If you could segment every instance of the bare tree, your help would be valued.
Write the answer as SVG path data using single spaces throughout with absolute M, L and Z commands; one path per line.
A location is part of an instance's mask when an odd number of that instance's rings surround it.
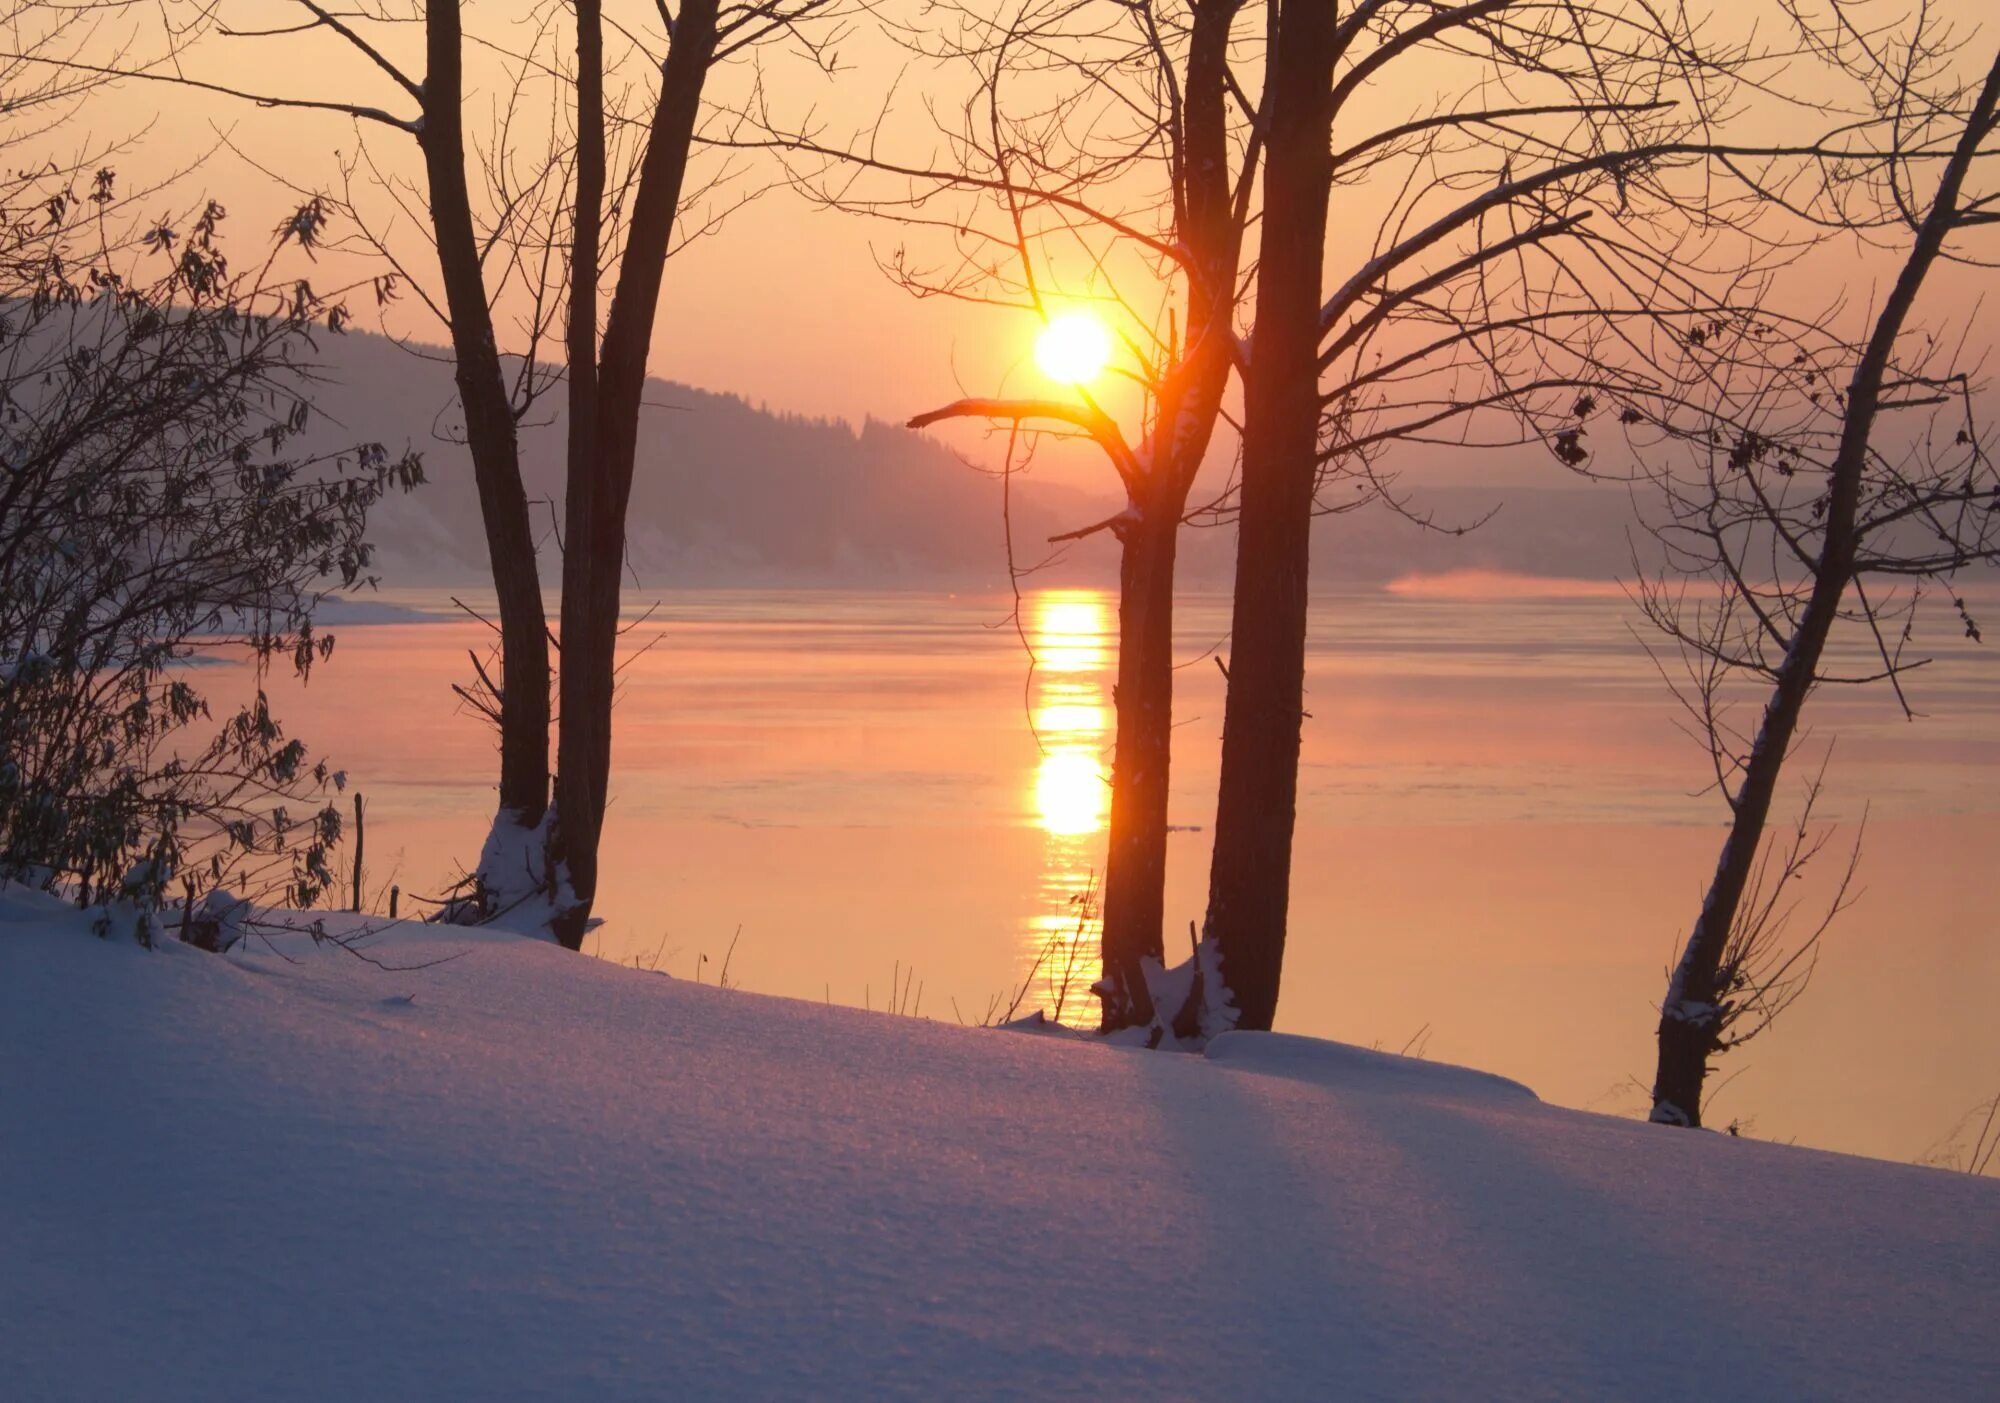
M 1587 423 L 1601 413 L 1654 417 L 1686 401 L 1669 353 L 1695 321 L 1756 306 L 1761 278 L 1785 250 L 1755 225 L 1775 163 L 1815 170 L 1840 158 L 1818 146 L 1729 147 L 1716 132 L 1760 79 L 1761 52 L 1682 12 L 1632 0 L 1544 6 L 1523 0 L 1472 0 L 1446 5 L 1366 0 L 1344 11 L 1299 0 L 1275 0 L 1266 69 L 1266 148 L 1254 319 L 1247 358 L 1232 644 L 1208 907 L 1198 954 L 1205 1030 L 1273 1026 L 1286 941 L 1302 723 L 1311 517 L 1345 480 L 1379 487 L 1382 455 L 1445 450 L 1483 454 L 1537 443 L 1571 469 L 1590 465 Z
M 625 525 L 645 377 L 667 254 L 688 234 L 680 226 L 691 149 L 705 122 L 704 89 L 717 69 L 771 39 L 791 39 L 814 62 L 829 62 L 804 24 L 836 15 L 836 0 L 691 0 L 608 22 L 600 0 L 576 0 L 573 56 L 556 50 L 551 7 L 513 44 L 465 32 L 462 4 L 441 0 L 340 11 L 298 0 L 296 25 L 233 24 L 225 1 L 194 6 L 194 19 L 172 30 L 168 50 L 145 63 L 64 61 L 64 72 L 158 80 L 252 101 L 261 107 L 340 114 L 365 129 L 390 129 L 414 139 L 422 156 L 424 188 L 413 190 L 364 151 L 349 162 L 350 188 L 357 173 L 425 229 L 441 291 L 430 293 L 425 268 L 376 235 L 375 250 L 392 259 L 396 286 L 417 285 L 448 331 L 498 600 L 501 679 L 481 679 L 501 736 L 500 810 L 459 913 L 474 920 L 534 903 L 560 941 L 576 949 L 591 923 L 608 778 Z M 551 379 L 535 355 L 559 324 L 569 415 L 561 619 L 561 702 L 554 804 L 548 762 L 550 642 L 519 455 L 519 424 Z M 327 100 L 194 76 L 186 58 L 202 40 L 296 40 L 321 35 L 371 72 L 381 92 Z M 496 112 L 494 144 L 482 153 L 465 133 L 467 54 L 495 54 L 513 88 Z M 534 82 L 554 92 L 544 154 L 523 173 L 515 150 L 521 91 Z M 495 306 L 510 287 L 528 303 L 516 375 L 506 372 Z M 639 95 L 634 114 L 606 96 L 606 23 L 613 24 Z M 394 54 L 400 29 L 422 24 L 422 76 Z
M 899 249 L 889 270 L 918 291 L 1041 311 L 1048 299 L 1052 245 L 1081 250 L 1096 295 L 1129 309 L 1135 299 L 1110 274 L 1120 250 L 1150 264 L 1160 314 L 1124 317 L 1152 336 L 1135 349 L 1144 431 L 1128 438 L 1097 400 L 966 399 L 913 420 L 974 417 L 1065 430 L 1094 440 L 1123 477 L 1129 505 L 1105 524 L 1122 542 L 1118 744 L 1105 901 L 1106 1027 L 1142 1024 L 1189 1033 L 1271 1025 L 1282 964 L 1301 718 L 1308 544 L 1313 516 L 1377 494 L 1420 517 L 1389 490 L 1382 455 L 1396 446 L 1483 451 L 1537 443 L 1574 468 L 1589 459 L 1580 422 L 1600 403 L 1677 402 L 1685 387 L 1655 367 L 1691 315 L 1753 303 L 1751 243 L 1714 256 L 1732 219 L 1706 182 L 1715 154 L 1711 129 L 1752 55 L 1742 46 L 1696 38 L 1688 18 L 1633 0 L 1549 8 L 1517 0 L 1479 0 L 1452 6 L 1368 0 L 1348 10 L 1278 1 L 1258 9 L 1196 5 L 1026 5 L 932 41 L 932 52 L 973 63 L 978 90 L 944 132 L 950 163 L 891 159 L 874 130 L 842 145 L 794 131 L 774 140 L 907 185 L 885 196 L 857 175 L 820 177 L 823 199 L 954 233 L 960 258 L 932 271 Z M 1235 612 L 1208 918 L 1194 966 L 1141 983 L 1147 960 L 1159 960 L 1173 531 L 1187 517 L 1239 523 Z M 1241 479 L 1190 514 L 1188 489 L 1219 418 L 1232 368 L 1244 383 Z M 979 200 L 999 216 L 989 228 L 938 202 L 948 192 Z M 1329 294 L 1323 284 L 1329 248 L 1352 269 Z M 1752 164 L 1777 158 L 1776 150 L 1735 153 Z
M 901 256 L 891 270 L 910 289 L 1011 306 L 1047 318 L 1078 292 L 1116 313 L 1127 343 L 1119 368 L 1137 392 L 1133 435 L 1087 386 L 1067 398 L 967 397 L 910 419 L 913 429 L 960 417 L 1008 425 L 1009 473 L 1020 433 L 1085 436 L 1101 451 L 1124 491 L 1122 511 L 1054 539 L 1057 543 L 1109 531 L 1120 544 L 1120 581 L 1115 734 L 1102 913 L 1101 1028 L 1149 1027 L 1163 1037 L 1154 1006 L 1164 967 L 1164 893 L 1172 732 L 1174 578 L 1179 531 L 1219 420 L 1237 351 L 1234 322 L 1242 275 L 1239 265 L 1258 159 L 1252 111 L 1231 70 L 1243 0 L 1099 7 L 1031 0 L 995 15 L 974 7 L 955 11 L 959 27 L 947 33 L 934 15 L 921 37 L 932 54 L 976 73 L 975 88 L 946 132 L 958 164 L 946 171 L 894 165 L 857 144 L 836 167 L 890 175 L 902 183 L 899 195 L 844 180 L 814 187 L 827 201 L 920 224 L 934 223 L 927 206 L 940 192 L 966 193 L 972 207 L 955 215 L 959 258 L 939 273 Z M 1062 272 L 1071 258 L 1088 271 L 1067 287 Z M 791 149 L 826 153 L 825 146 L 794 136 Z
M 1952 579 L 1967 567 L 2000 559 L 2000 485 L 1970 379 L 1932 339 L 1911 332 L 1913 311 L 1928 278 L 1943 261 L 1979 262 L 1972 235 L 2000 224 L 2000 193 L 1975 189 L 1981 166 L 2000 153 L 2000 56 L 1974 85 L 1947 87 L 1944 38 L 1921 29 L 1907 39 L 1863 30 L 1837 9 L 1825 25 L 1804 30 L 1813 50 L 1868 91 L 1887 156 L 1850 175 L 1845 206 L 1817 216 L 1865 229 L 1882 224 L 1902 236 L 1896 278 L 1860 340 L 1812 345 L 1774 334 L 1768 319 L 1714 322 L 1686 353 L 1718 390 L 1706 414 L 1642 426 L 1653 452 L 1671 443 L 1689 446 L 1691 463 L 1656 471 L 1668 515 L 1656 528 L 1675 574 L 1707 579 L 1713 597 L 1655 581 L 1639 595 L 1647 616 L 1678 644 L 1694 682 L 1683 693 L 1731 811 L 1730 832 L 1661 1006 L 1652 1121 L 1699 1127 L 1704 1082 L 1713 1060 L 1763 1026 L 1789 995 L 1812 941 L 1786 949 L 1768 921 L 1773 846 L 1766 833 L 1782 771 L 1797 742 L 1807 701 L 1822 683 L 1884 683 L 1910 715 L 1903 678 L 1926 661 L 1914 653 L 1913 617 L 1929 586 L 1950 599 L 1968 636 L 1979 631 Z M 1723 684 L 1741 677 L 1768 688 L 1758 725 L 1746 736 L 1731 726 Z M 1868 651 L 1857 665 L 1829 651 L 1840 630 L 1852 631 Z M 1799 855 L 1803 820 L 1780 865 L 1790 877 Z
M 571 898 L 554 922 L 559 938 L 574 949 L 583 939 L 598 885 L 598 851 L 607 799 L 625 530 L 647 366 L 666 259 L 674 242 L 692 148 L 703 120 L 703 91 L 714 69 L 773 36 L 795 40 L 815 63 L 831 64 L 830 51 L 800 28 L 808 20 L 830 21 L 838 11 L 837 0 L 684 0 L 677 14 L 660 10 L 670 37 L 642 153 L 618 194 L 621 208 L 629 197 L 616 273 L 600 333 L 597 291 L 606 253 L 602 213 L 607 191 L 602 0 L 577 0 L 575 215 L 568 273 L 567 372 L 570 417 L 563 588 L 557 855 Z

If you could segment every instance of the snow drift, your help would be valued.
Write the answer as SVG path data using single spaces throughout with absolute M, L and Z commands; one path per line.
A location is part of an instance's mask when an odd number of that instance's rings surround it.
M 2000 1183 L 1555 1110 L 1499 1078 L 1292 1038 L 1231 1034 L 1205 1059 L 979 1031 L 714 990 L 604 965 L 499 932 L 395 928 L 369 946 L 382 963 L 451 962 L 395 973 L 302 939 L 220 955 L 102 942 L 44 898 L 0 892 L 0 1373 L 9 1399 L 945 1397 L 1371 1398 L 1990 1397 L 2000 1366 Z

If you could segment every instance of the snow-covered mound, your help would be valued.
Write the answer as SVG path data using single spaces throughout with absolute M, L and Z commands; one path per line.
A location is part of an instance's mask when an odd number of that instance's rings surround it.
M 1487 1072 L 1306 1037 L 1276 1033 L 1229 1031 L 1210 1041 L 1205 1056 L 1239 1069 L 1292 1078 L 1333 1089 L 1360 1091 L 1389 1089 L 1396 1094 L 1519 1097 L 1534 1099 L 1534 1093 L 1521 1083 Z
M 452 962 L 396 973 L 303 940 L 221 956 L 102 942 L 47 905 L 0 893 L 0 1393 L 9 1399 L 1186 1398 L 1992 1398 L 2000 1359 L 2000 1183 L 1555 1110 L 1493 1078 L 1283 1038 L 1225 1037 L 1209 1059 L 985 1032 L 693 987 L 490 932 L 395 930 L 369 948 L 382 963 Z

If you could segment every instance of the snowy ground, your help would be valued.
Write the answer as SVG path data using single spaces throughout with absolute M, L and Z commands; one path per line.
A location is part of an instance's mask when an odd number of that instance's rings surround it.
M 2000 1182 L 1558 1111 L 1496 1077 L 1297 1039 L 1232 1035 L 1204 1059 L 945 1026 L 690 986 L 499 934 L 398 932 L 373 949 L 390 962 L 464 948 L 464 958 L 415 973 L 385 973 L 334 950 L 216 956 L 106 944 L 19 892 L 0 894 L 0 1394 L 11 1400 L 947 1397 L 1276 1398 L 1995 1398 L 2000 1382 Z

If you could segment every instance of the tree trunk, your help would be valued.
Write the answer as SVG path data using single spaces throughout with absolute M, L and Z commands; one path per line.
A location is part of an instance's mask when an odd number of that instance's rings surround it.
M 580 947 L 597 893 L 601 834 L 607 797 L 626 514 L 634 470 L 638 426 L 654 321 L 702 91 L 717 43 L 717 0 L 688 0 L 677 16 L 633 204 L 626 243 L 596 366 L 593 438 L 584 457 L 582 444 L 573 442 L 569 470 L 562 612 L 562 656 L 558 780 L 559 849 L 573 900 L 555 924 L 559 940 L 572 948 Z
M 456 384 L 463 413 L 497 599 L 502 654 L 499 809 L 496 823 L 532 829 L 541 822 L 549 800 L 550 652 L 527 499 L 520 475 L 516 427 L 494 336 L 471 213 L 464 158 L 460 21 L 456 4 L 436 3 L 426 6 L 427 63 L 420 142 L 425 159 L 432 219 L 453 347 Z
M 1929 270 L 1961 215 L 1958 202 L 1965 178 L 2000 110 L 2000 58 L 1994 60 L 1900 274 L 1881 310 L 1847 390 L 1839 445 L 1829 475 L 1825 532 L 1808 601 L 1782 663 L 1735 800 L 1734 819 L 1714 877 L 1682 957 L 1671 977 L 1658 1028 L 1659 1052 L 1651 1121 L 1697 1128 L 1701 1123 L 1701 1096 L 1709 1059 L 1718 1048 L 1723 959 L 1759 849 L 1775 788 L 1846 587 L 1855 575 L 1859 543 L 1857 519 L 1871 440 L 1898 338 Z
M 1191 254 L 1186 340 L 1180 363 L 1162 385 L 1152 440 L 1141 455 L 1147 475 L 1134 486 L 1140 518 L 1122 527 L 1120 641 L 1116 740 L 1103 917 L 1103 1032 L 1150 1024 L 1184 1030 L 1188 1009 L 1157 1010 L 1145 972 L 1148 959 L 1164 966 L 1164 896 L 1172 726 L 1174 570 L 1178 533 L 1188 494 L 1208 448 L 1235 356 L 1233 317 L 1242 223 L 1233 201 L 1229 140 L 1229 46 L 1239 0 L 1198 0 L 1191 15 L 1181 139 L 1185 154 L 1176 176 L 1179 237 Z
M 565 543 L 559 764 L 557 777 L 558 845 L 570 900 L 556 923 L 557 938 L 570 949 L 581 948 L 598 888 L 598 853 L 607 798 L 623 546 L 622 520 L 610 522 L 602 500 L 602 481 L 581 484 L 589 507 L 578 509 L 580 479 L 598 475 L 602 459 L 571 463 L 569 495 L 572 523 Z
M 1214 848 L 1204 933 L 1221 987 L 1207 989 L 1204 1028 L 1270 1029 L 1275 1015 L 1285 943 L 1301 727 L 1309 549 L 1320 415 L 1317 366 L 1322 264 L 1332 172 L 1324 112 L 1335 54 L 1336 6 L 1309 0 L 1290 0 L 1281 7 L 1269 61 L 1271 104 L 1255 324 L 1245 385 L 1245 420 L 1231 649 Z
M 567 782 L 580 755 L 594 760 L 598 749 L 594 724 L 601 713 L 604 730 L 602 770 L 582 766 L 582 779 L 608 772 L 609 688 L 596 686 L 591 662 L 601 651 L 589 642 L 595 616 L 592 594 L 601 546 L 597 538 L 603 488 L 595 457 L 599 430 L 598 283 L 601 272 L 601 227 L 606 152 L 602 89 L 602 25 L 600 0 L 577 0 L 577 144 L 565 346 L 568 408 L 562 611 L 563 665 L 560 678 L 562 729 L 554 847 L 564 865 L 564 908 L 555 913 L 554 928 L 560 942 L 573 949 L 581 946 L 596 888 L 596 855 L 604 801 L 603 783 L 574 785 Z M 610 620 L 615 651 L 616 600 Z
M 1164 964 L 1163 917 L 1172 726 L 1174 569 L 1180 517 L 1178 504 L 1155 502 L 1144 508 L 1141 518 L 1122 528 L 1119 652 L 1115 698 L 1116 729 L 1102 919 L 1102 1031 L 1150 1024 L 1155 1013 L 1142 962 L 1148 958 Z
M 1682 957 L 1671 976 L 1658 1027 L 1658 1060 L 1650 1119 L 1658 1123 L 1700 1126 L 1701 1095 L 1709 1058 L 1718 1047 L 1722 963 L 1760 848 L 1776 786 L 1816 673 L 1846 580 L 1844 571 L 1824 592 L 1816 587 L 1785 657 L 1737 793 L 1733 822 L 1697 920 Z

